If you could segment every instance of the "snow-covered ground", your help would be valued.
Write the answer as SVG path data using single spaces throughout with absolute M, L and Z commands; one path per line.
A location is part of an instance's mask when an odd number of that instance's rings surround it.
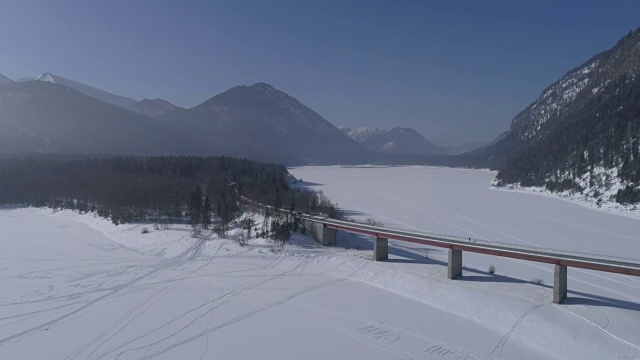
M 387 359 L 640 359 L 640 282 L 634 278 L 570 269 L 570 298 L 565 305 L 552 305 L 549 285 L 529 284 L 531 277 L 542 278 L 549 284 L 551 266 L 465 255 L 465 271 L 462 280 L 446 281 L 445 251 L 392 242 L 389 262 L 371 262 L 371 240 L 340 233 L 339 246 L 323 248 L 309 239 L 296 234 L 282 252 L 270 252 L 267 240 L 253 239 L 247 247 L 206 233 L 201 239 L 191 237 L 189 226 L 174 226 L 169 230 L 154 230 L 152 224 L 113 225 L 91 215 L 45 209 L 2 209 L 0 214 L 0 359 L 333 359 L 356 358 Z M 342 205 L 393 225 L 447 233 L 455 231 L 476 237 L 503 234 L 499 240 L 553 241 L 550 234 L 566 227 L 584 235 L 594 232 L 600 235 L 575 240 L 585 252 L 600 248 L 596 240 L 615 246 L 627 243 L 626 251 L 610 251 L 610 255 L 634 255 L 639 246 L 633 240 L 638 221 L 594 211 L 593 219 L 571 211 L 589 210 L 566 202 L 538 196 L 487 190 L 493 173 L 415 168 L 346 169 L 329 167 L 293 169 L 295 175 L 317 184 Z M 527 201 L 542 199 L 548 204 L 538 214 Z M 485 272 L 490 259 L 500 276 Z M 576 243 L 557 241 L 557 247 L 576 248 Z M 529 218 L 538 228 L 525 227 Z M 571 206 L 555 214 L 554 207 Z M 452 185 L 466 185 L 455 193 Z M 142 235 L 144 226 L 151 232 Z

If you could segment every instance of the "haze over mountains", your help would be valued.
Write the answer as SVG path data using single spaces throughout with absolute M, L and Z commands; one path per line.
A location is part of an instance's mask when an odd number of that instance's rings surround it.
M 201 141 L 194 141 L 193 137 L 182 130 L 166 124 L 158 125 L 158 121 L 86 95 L 66 86 L 42 81 L 29 81 L 27 82 L 11 83 L 0 86 L 0 153 L 52 153 L 142 155 L 181 154 L 208 154 L 208 147 Z
M 486 145 L 480 143 L 470 142 L 454 146 L 438 146 L 432 143 L 413 128 L 403 127 L 396 127 L 389 129 L 370 128 L 366 127 L 351 128 L 343 125 L 338 126 L 338 128 L 353 139 L 365 146 L 372 151 L 379 153 L 402 155 L 421 155 L 425 156 L 448 155 L 457 155 L 469 152 Z
M 49 73 L 44 73 L 36 78 L 17 82 L 6 81 L 0 88 L 0 121 L 1 137 L 0 153 L 58 153 L 146 155 L 157 154 L 228 155 L 292 164 L 364 163 L 372 161 L 369 151 L 352 140 L 319 115 L 292 97 L 264 83 L 259 83 L 252 86 L 238 86 L 218 95 L 191 109 L 183 109 L 161 99 L 137 101 L 116 95 Z
M 467 142 L 456 146 L 444 146 L 440 147 L 445 151 L 446 154 L 453 155 L 457 155 L 464 154 L 487 145 L 486 143 L 471 142 Z
M 202 135 L 208 143 L 217 145 L 226 150 L 232 155 L 239 155 L 260 158 L 268 157 L 277 161 L 311 164 L 336 163 L 357 163 L 370 160 L 368 151 L 345 135 L 329 122 L 294 98 L 264 83 L 258 83 L 251 86 L 238 86 L 216 96 L 193 108 L 174 111 L 161 116 L 162 121 Z

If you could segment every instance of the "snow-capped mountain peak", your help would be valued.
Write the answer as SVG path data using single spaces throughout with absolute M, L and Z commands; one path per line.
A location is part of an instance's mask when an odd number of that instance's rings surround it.
M 57 83 L 54 77 L 51 73 L 47 72 L 44 73 L 39 76 L 35 78 L 37 79 L 35 80 L 40 81 L 49 82 L 55 84 Z
M 412 128 L 396 127 L 389 129 L 359 127 L 354 129 L 344 126 L 338 126 L 339 129 L 353 139 L 369 148 L 371 150 L 378 152 L 398 154 L 425 155 L 445 154 L 444 150 L 433 144 Z
M 136 100 L 122 96 L 110 93 L 100 89 L 62 77 L 49 72 L 45 72 L 35 78 L 23 78 L 18 81 L 40 81 L 67 86 L 84 94 L 111 104 L 122 107 L 127 107 L 137 102 Z

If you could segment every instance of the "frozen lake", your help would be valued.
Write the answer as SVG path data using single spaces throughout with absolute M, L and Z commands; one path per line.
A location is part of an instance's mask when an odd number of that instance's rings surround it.
M 372 217 L 388 226 L 509 243 L 529 245 L 628 258 L 640 259 L 640 219 L 604 212 L 557 198 L 529 193 L 491 189 L 490 185 L 495 176 L 493 171 L 418 167 L 332 167 L 302 167 L 289 169 L 292 174 L 305 182 L 305 186 L 322 191 L 342 208 L 348 209 L 354 218 L 366 219 Z M 569 268 L 569 303 L 590 304 L 613 304 L 638 309 L 634 304 L 640 304 L 640 278 Z M 489 265 L 494 265 L 497 273 L 524 280 L 542 279 L 545 284 L 553 284 L 553 266 L 512 259 L 490 257 L 485 255 L 465 253 L 462 261 L 466 267 L 487 271 Z M 392 242 L 396 252 L 404 251 L 425 255 L 427 248 L 400 242 Z M 429 251 L 429 259 L 447 262 L 446 251 Z M 636 325 L 636 331 L 640 331 L 640 325 Z
M 353 217 L 365 218 L 372 217 L 390 226 L 494 241 L 545 247 L 640 259 L 640 219 L 617 215 L 597 210 L 552 197 L 522 192 L 491 189 L 490 184 L 496 174 L 492 171 L 414 167 L 360 168 L 327 167 L 303 167 L 290 169 L 292 175 L 311 183 L 311 188 L 321 190 L 342 208 L 362 213 Z

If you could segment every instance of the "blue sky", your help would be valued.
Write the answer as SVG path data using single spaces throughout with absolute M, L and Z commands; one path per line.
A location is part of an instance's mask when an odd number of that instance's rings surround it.
M 15 0 L 0 3 L 0 73 L 15 79 L 47 71 L 115 93 L 139 99 L 160 97 L 184 107 L 194 106 L 235 85 L 267 82 L 297 98 L 336 125 L 389 127 L 412 126 L 438 145 L 456 144 L 470 141 L 489 141 L 508 128 L 512 117 L 534 100 L 546 86 L 596 53 L 610 48 L 623 35 L 640 25 L 640 1 L 290 1 L 286 0 L 252 1 L 43 1 Z

